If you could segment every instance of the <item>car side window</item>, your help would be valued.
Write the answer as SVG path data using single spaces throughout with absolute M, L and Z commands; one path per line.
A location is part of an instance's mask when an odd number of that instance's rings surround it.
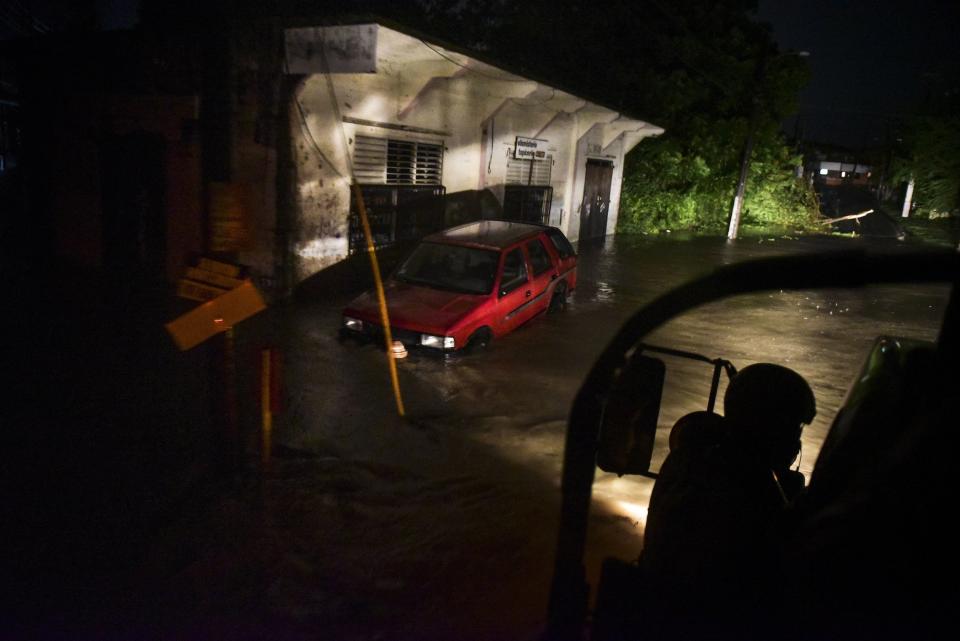
M 550 228 L 552 229 L 545 230 L 547 234 L 558 253 L 561 259 L 565 259 L 576 254 L 572 246 L 566 237 L 559 230 Z
M 549 255 L 541 240 L 537 238 L 529 242 L 526 246 L 534 276 L 537 276 L 553 268 L 553 264 Z
M 527 272 L 525 263 L 522 252 L 520 248 L 516 248 L 508 253 L 504 260 L 503 269 L 500 282 L 500 288 L 499 292 L 500 296 L 504 296 L 527 282 Z

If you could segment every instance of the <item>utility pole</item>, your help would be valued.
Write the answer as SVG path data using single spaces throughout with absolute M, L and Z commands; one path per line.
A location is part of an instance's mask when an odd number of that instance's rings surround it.
M 810 54 L 804 50 L 797 52 L 787 52 L 771 57 L 763 52 L 758 62 L 754 80 L 755 87 L 752 102 L 747 134 L 741 156 L 739 177 L 729 220 L 727 238 L 730 242 L 737 238 L 745 192 L 745 185 L 749 172 L 750 160 L 764 100 L 763 95 L 763 85 L 769 60 L 790 55 L 795 55 L 801 57 L 806 57 Z
M 902 218 L 908 218 L 909 216 L 912 204 L 912 199 L 915 185 L 915 181 L 913 177 L 911 177 L 907 185 L 906 192 L 902 209 Z
M 747 135 L 741 157 L 739 177 L 729 221 L 727 239 L 731 241 L 737 238 L 742 208 L 745 192 L 745 185 L 749 169 L 750 159 L 755 139 L 755 134 L 759 118 L 760 108 L 760 97 L 754 96 Z

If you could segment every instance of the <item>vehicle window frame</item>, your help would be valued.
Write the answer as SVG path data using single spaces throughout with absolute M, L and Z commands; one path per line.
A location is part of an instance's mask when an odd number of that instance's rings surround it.
M 563 260 L 577 256 L 576 252 L 569 240 L 559 229 L 550 228 L 545 230 L 545 234 L 550 240 L 560 259 Z M 558 236 L 561 240 L 557 240 Z
M 454 243 L 439 242 L 424 240 L 419 243 L 400 263 L 391 274 L 391 278 L 397 281 L 444 291 L 453 291 L 469 295 L 488 296 L 494 290 L 499 276 L 500 263 L 499 252 L 494 249 L 487 249 L 467 246 Z M 486 288 L 470 289 L 456 286 L 452 283 L 428 282 L 409 276 L 403 273 L 404 268 L 416 252 L 426 245 L 472 251 L 480 251 L 493 255 L 495 270 Z
M 530 268 L 533 278 L 540 276 L 545 273 L 555 268 L 554 260 L 545 244 L 539 235 L 524 242 L 524 249 L 528 259 Z M 534 263 L 533 253 L 530 249 L 530 245 L 538 243 L 546 260 L 546 265 L 538 271 Z
M 506 296 L 527 283 L 529 283 L 530 277 L 527 265 L 526 258 L 522 245 L 519 245 L 504 251 L 498 279 L 499 281 L 497 291 L 500 298 Z M 514 253 L 518 253 L 523 271 L 522 277 L 518 277 L 507 283 L 503 283 L 504 270 L 509 256 Z

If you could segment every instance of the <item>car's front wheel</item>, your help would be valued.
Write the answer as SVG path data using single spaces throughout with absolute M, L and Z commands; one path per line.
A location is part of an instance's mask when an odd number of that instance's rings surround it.
M 492 341 L 493 337 L 492 333 L 488 327 L 482 327 L 473 333 L 468 340 L 464 350 L 468 352 L 476 351 L 484 349 L 488 347 Z

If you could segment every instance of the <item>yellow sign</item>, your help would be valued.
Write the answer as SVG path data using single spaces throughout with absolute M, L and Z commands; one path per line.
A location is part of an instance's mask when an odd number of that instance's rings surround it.
M 185 276 L 186 279 L 211 285 L 222 288 L 226 290 L 236 288 L 242 284 L 243 280 L 206 269 L 191 267 L 186 269 Z
M 197 267 L 188 267 L 185 272 L 185 276 L 179 280 L 177 295 L 181 297 L 202 302 L 213 299 L 243 284 L 245 281 L 239 278 L 243 270 L 240 266 L 207 258 L 200 258 Z
M 206 272 L 213 272 L 231 278 L 238 278 L 241 272 L 241 267 L 234 264 L 215 260 L 210 258 L 203 257 L 199 259 L 197 267 Z
M 215 298 L 227 292 L 227 289 L 216 287 L 186 279 L 181 279 L 178 284 L 177 295 L 183 298 L 204 302 Z
M 266 305 L 261 295 L 251 281 L 244 281 L 240 286 L 208 301 L 167 324 L 166 328 L 181 351 L 188 350 L 215 335 L 228 329 L 243 320 L 265 309 Z

